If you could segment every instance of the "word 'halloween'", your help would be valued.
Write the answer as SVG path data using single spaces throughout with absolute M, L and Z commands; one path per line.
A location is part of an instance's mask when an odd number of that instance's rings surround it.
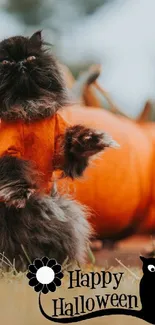
M 53 306 L 52 305 L 53 312 L 52 317 L 65 316 L 75 316 L 84 314 L 88 312 L 92 312 L 95 309 L 99 310 L 108 308 L 107 307 L 109 303 L 111 307 L 120 307 L 124 308 L 133 309 L 138 307 L 138 300 L 136 296 L 134 295 L 129 295 L 123 294 L 119 295 L 115 293 L 113 294 L 106 294 L 102 296 L 96 294 L 94 298 L 91 297 L 87 298 L 85 296 L 81 295 L 77 297 L 74 297 L 72 302 L 66 302 L 65 298 L 53 299 L 52 298 L 52 302 Z
M 95 272 L 83 273 L 82 274 L 81 270 L 75 270 L 73 271 L 68 271 L 69 277 L 69 284 L 68 289 L 83 287 L 88 287 L 91 289 L 96 289 L 97 286 L 100 286 L 102 288 L 106 288 L 109 286 L 107 285 L 112 285 L 113 290 L 117 290 L 119 286 L 122 279 L 124 273 L 122 272 L 112 273 L 108 271 Z

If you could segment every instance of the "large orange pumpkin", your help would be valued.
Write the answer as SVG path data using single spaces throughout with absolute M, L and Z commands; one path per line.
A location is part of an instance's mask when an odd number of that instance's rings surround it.
M 103 130 L 109 133 L 120 145 L 119 149 L 109 150 L 104 154 L 92 161 L 92 165 L 87 169 L 82 179 L 72 181 L 67 179 L 58 181 L 58 187 L 60 192 L 69 192 L 78 200 L 90 207 L 92 214 L 90 221 L 94 226 L 99 236 L 105 238 L 120 238 L 138 231 L 145 232 L 145 231 L 152 232 L 155 228 L 155 197 L 154 174 L 154 160 L 155 135 L 154 124 L 150 129 L 150 125 L 139 125 L 123 117 L 119 117 L 105 110 L 87 109 L 75 106 L 70 108 L 64 109 L 61 113 L 65 119 L 72 123 L 80 123 L 93 128 Z

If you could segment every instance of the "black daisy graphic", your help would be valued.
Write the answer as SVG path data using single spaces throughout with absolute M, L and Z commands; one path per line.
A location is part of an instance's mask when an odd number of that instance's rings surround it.
M 29 264 L 29 271 L 27 274 L 27 278 L 30 279 L 29 284 L 29 285 L 33 287 L 36 292 L 41 292 L 45 294 L 46 294 L 50 291 L 52 292 L 56 291 L 56 287 L 62 286 L 61 285 L 61 280 L 64 276 L 61 270 L 61 265 L 57 263 L 58 262 L 54 259 L 49 259 L 48 257 L 44 257 L 41 259 L 38 258 L 34 260 L 33 264 Z

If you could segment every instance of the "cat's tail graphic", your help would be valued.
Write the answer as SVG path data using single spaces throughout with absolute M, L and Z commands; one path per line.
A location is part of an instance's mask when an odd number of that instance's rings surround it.
M 146 320 L 141 310 L 131 310 L 120 308 L 112 308 L 96 311 L 91 312 L 87 314 L 73 317 L 62 317 L 64 318 L 56 317 L 52 317 L 48 315 L 47 315 L 42 306 L 41 301 L 41 292 L 39 295 L 39 307 L 42 314 L 45 318 L 53 322 L 60 323 L 73 323 L 82 321 L 94 318 L 99 317 L 114 315 L 126 315 Z

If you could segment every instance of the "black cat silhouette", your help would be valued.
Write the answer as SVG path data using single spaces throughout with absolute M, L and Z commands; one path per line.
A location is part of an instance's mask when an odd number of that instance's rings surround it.
M 140 297 L 142 308 L 141 310 L 131 310 L 120 308 L 110 308 L 102 310 L 96 311 L 83 315 L 72 317 L 67 317 L 59 318 L 52 317 L 46 314 L 41 304 L 41 293 L 39 296 L 39 307 L 42 314 L 45 318 L 54 322 L 61 323 L 72 323 L 94 318 L 97 317 L 101 317 L 111 315 L 126 315 L 136 317 L 144 320 L 152 324 L 155 324 L 155 258 L 147 258 L 140 256 L 140 258 L 143 263 L 143 276 L 140 282 L 139 293 L 140 293 Z
M 142 306 L 142 310 L 141 311 L 146 319 L 150 318 L 149 319 L 155 324 L 155 258 L 147 258 L 140 256 L 141 261 L 142 259 L 143 265 L 143 276 L 140 282 L 140 297 Z

